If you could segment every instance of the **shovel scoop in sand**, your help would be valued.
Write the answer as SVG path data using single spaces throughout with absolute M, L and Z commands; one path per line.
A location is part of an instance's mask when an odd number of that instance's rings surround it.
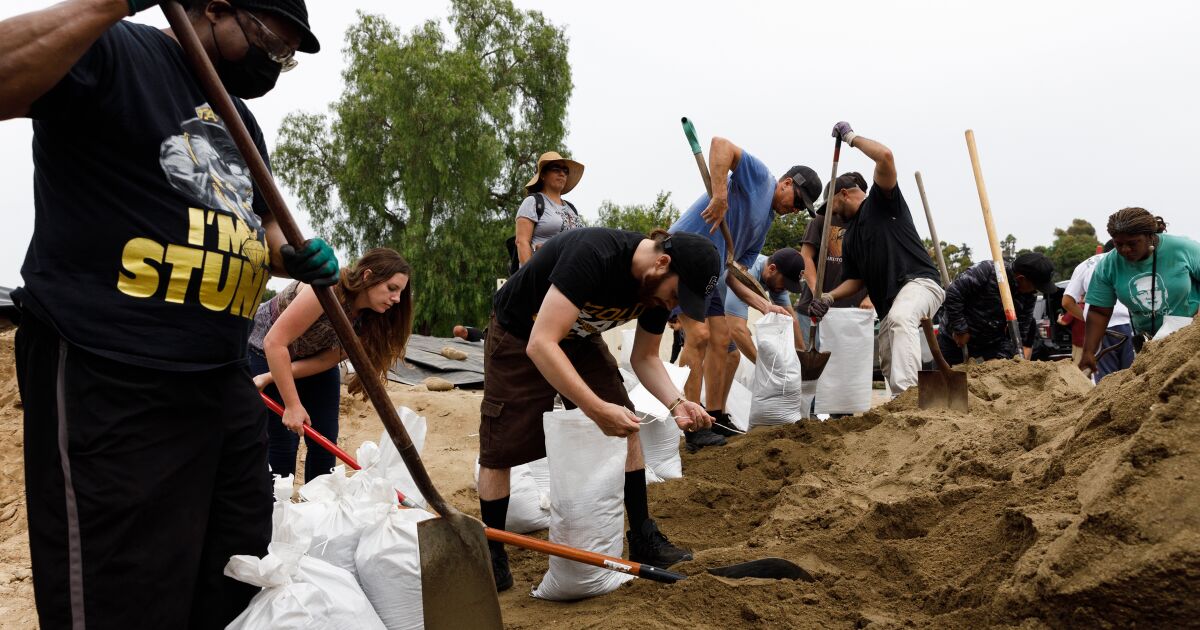
M 830 359 L 831 353 L 827 351 L 816 351 L 816 324 L 810 328 L 808 343 L 806 350 L 796 352 L 801 365 L 801 377 L 803 382 L 810 382 L 818 380 Z
M 920 409 L 932 409 L 945 408 L 964 412 L 968 411 L 967 376 L 965 372 L 954 371 L 945 360 L 940 350 L 929 319 L 923 317 L 921 325 L 938 370 L 922 370 L 918 372 L 918 405 Z

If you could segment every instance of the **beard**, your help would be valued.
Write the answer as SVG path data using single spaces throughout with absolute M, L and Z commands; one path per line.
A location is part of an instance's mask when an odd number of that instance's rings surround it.
M 662 300 L 654 295 L 666 280 L 668 276 L 664 276 L 655 278 L 648 274 L 640 280 L 638 292 L 640 302 L 648 306 L 665 306 Z

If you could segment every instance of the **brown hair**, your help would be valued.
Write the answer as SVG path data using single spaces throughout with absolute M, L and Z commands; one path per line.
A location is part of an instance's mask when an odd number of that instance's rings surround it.
M 412 284 L 412 267 L 400 254 L 390 248 L 375 248 L 367 251 L 353 266 L 342 269 L 336 291 L 344 308 L 348 311 L 358 295 L 374 286 L 387 281 L 398 272 L 409 277 L 409 281 L 401 293 L 399 302 L 382 314 L 365 308 L 358 317 L 357 334 L 366 352 L 372 375 L 382 381 L 393 364 L 404 357 L 406 346 L 411 334 L 414 311 Z M 364 391 L 360 379 L 362 372 L 356 372 L 346 384 L 350 393 L 363 395 Z M 364 281 L 363 272 L 368 270 L 370 273 Z
M 1111 237 L 1119 234 L 1130 235 L 1150 235 L 1166 232 L 1166 224 L 1162 217 L 1153 215 L 1145 209 L 1138 207 L 1126 207 L 1110 215 L 1107 225 L 1107 230 Z

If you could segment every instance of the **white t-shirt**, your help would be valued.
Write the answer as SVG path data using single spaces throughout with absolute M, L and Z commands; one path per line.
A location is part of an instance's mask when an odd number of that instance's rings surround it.
M 536 223 L 532 239 L 532 245 L 535 250 L 548 240 L 561 232 L 581 227 L 583 224 L 579 216 L 567 204 L 560 205 L 554 202 L 548 197 L 538 192 L 525 198 L 518 210 L 517 217 L 524 217 Z M 544 213 L 539 221 L 536 210 L 536 196 L 541 196 L 544 202 Z
M 1110 254 L 1119 255 L 1112 252 L 1094 255 L 1081 263 L 1074 270 L 1071 278 L 1064 291 L 1064 295 L 1069 295 L 1078 302 L 1082 303 L 1085 320 L 1090 307 L 1083 301 L 1097 264 L 1103 257 Z M 1118 301 L 1114 305 L 1112 315 L 1108 324 L 1109 328 L 1121 325 L 1127 325 L 1131 323 L 1128 309 Z

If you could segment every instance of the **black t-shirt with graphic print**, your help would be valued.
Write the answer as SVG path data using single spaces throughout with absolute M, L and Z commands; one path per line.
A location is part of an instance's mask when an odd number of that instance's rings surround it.
M 269 276 L 265 234 L 260 216 L 266 212 L 232 138 L 193 78 L 178 43 L 153 27 L 121 21 L 102 35 L 54 88 L 34 103 L 28 116 L 33 119 L 35 230 L 22 270 L 27 292 L 26 300 L 71 343 L 113 359 L 153 368 L 180 371 L 206 369 L 244 360 L 251 322 Z M 233 100 L 265 159 L 266 151 L 260 128 L 242 101 Z
M 669 313 L 666 308 L 648 307 L 641 302 L 640 284 L 632 275 L 632 259 L 637 246 L 646 236 L 634 232 L 604 228 L 581 228 L 561 233 L 545 243 L 523 267 L 504 284 L 493 299 L 496 319 L 507 332 L 528 340 L 542 301 L 552 285 L 580 309 L 580 313 L 567 339 L 590 337 L 637 318 L 640 328 L 656 335 L 663 332 Z

